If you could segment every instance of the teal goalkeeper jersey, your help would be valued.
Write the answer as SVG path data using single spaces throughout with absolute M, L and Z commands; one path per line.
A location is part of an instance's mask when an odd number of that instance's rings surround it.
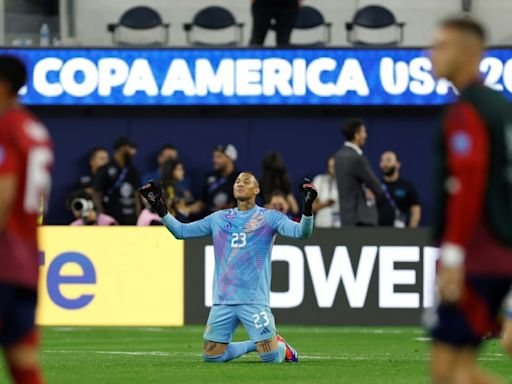
M 301 223 L 296 223 L 278 211 L 256 206 L 249 211 L 240 211 L 236 208 L 218 211 L 201 220 L 192 223 L 186 224 L 180 222 L 168 214 L 163 219 L 163 223 L 172 234 L 178 239 L 186 239 L 211 235 L 213 239 L 215 255 L 215 266 L 213 294 L 213 304 L 254 304 L 269 305 L 271 272 L 271 253 L 276 234 L 294 238 L 303 239 L 311 237 L 313 227 L 313 217 L 302 216 Z

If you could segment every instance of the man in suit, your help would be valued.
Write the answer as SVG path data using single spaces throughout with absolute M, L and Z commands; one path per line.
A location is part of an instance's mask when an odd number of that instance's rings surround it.
M 367 136 L 366 128 L 362 120 L 358 119 L 351 119 L 346 121 L 342 128 L 342 133 L 346 141 L 344 145 L 335 155 L 335 166 L 339 195 L 341 221 L 343 226 L 376 226 L 378 223 L 378 213 L 376 203 L 376 197 L 380 196 L 382 192 L 379 181 L 372 170 L 369 162 L 363 154 L 362 147 L 364 146 Z

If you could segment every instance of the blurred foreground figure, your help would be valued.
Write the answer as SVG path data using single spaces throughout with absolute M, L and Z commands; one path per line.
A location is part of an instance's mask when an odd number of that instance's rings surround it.
M 50 172 L 53 162 L 52 145 L 46 128 L 17 102 L 17 94 L 25 83 L 27 76 L 25 67 L 19 59 L 11 56 L 0 56 L 0 345 L 4 351 L 8 368 L 13 382 L 19 384 L 38 384 L 43 382 L 38 359 L 38 336 L 35 324 L 39 262 L 39 256 L 37 240 L 37 220 L 41 203 L 48 201 L 51 179 Z
M 512 232 L 510 228 L 512 217 L 512 123 L 509 104 L 500 94 L 482 85 L 480 78 L 479 67 L 485 44 L 485 32 L 479 24 L 469 19 L 454 18 L 442 22 L 433 46 L 432 59 L 435 76 L 451 81 L 459 92 L 459 100 L 448 109 L 444 119 L 442 133 L 438 151 L 438 194 L 437 201 L 439 205 L 436 233 L 441 246 L 440 264 L 438 274 L 438 286 L 440 301 L 430 325 L 433 339 L 432 352 L 432 378 L 435 383 L 500 383 L 477 367 L 477 352 L 483 337 L 500 329 L 497 318 L 512 281 Z

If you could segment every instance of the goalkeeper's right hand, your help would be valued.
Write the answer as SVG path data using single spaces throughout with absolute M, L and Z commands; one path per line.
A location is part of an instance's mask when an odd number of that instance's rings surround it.
M 166 207 L 162 200 L 163 194 L 163 186 L 161 181 L 156 182 L 151 179 L 147 184 L 139 188 L 138 190 L 141 194 L 149 203 L 155 212 L 161 217 L 165 216 L 168 212 Z
M 311 180 L 306 178 L 298 185 L 303 201 L 303 214 L 306 216 L 313 216 L 313 208 L 312 208 L 314 200 L 317 198 L 318 194 L 316 187 L 312 184 Z

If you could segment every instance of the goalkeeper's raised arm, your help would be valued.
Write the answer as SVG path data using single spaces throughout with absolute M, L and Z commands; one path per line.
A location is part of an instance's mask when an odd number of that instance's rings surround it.
M 212 234 L 211 225 L 211 217 L 213 214 L 201 220 L 196 221 L 192 223 L 182 223 L 168 213 L 168 211 L 163 201 L 163 188 L 160 182 L 156 182 L 152 180 L 149 183 L 138 189 L 141 194 L 147 200 L 154 210 L 162 219 L 164 226 L 178 239 L 186 239 L 207 236 Z
M 212 218 L 216 213 L 212 214 L 201 220 L 186 224 L 180 222 L 168 213 L 168 211 L 163 201 L 163 188 L 160 182 L 151 181 L 138 190 L 149 203 L 157 214 L 161 217 L 164 224 L 169 231 L 178 239 L 186 239 L 207 236 L 212 234 Z M 311 237 L 313 229 L 313 212 L 312 205 L 317 196 L 317 192 L 314 186 L 308 178 L 299 184 L 299 190 L 301 194 L 303 202 L 303 215 L 300 223 L 296 223 L 277 211 L 273 211 L 267 215 L 267 220 L 276 232 L 283 236 L 304 239 Z M 250 196 L 243 195 L 244 187 L 235 183 L 234 188 L 234 193 L 237 198 L 238 209 L 244 211 L 251 209 L 255 207 L 255 198 L 260 189 L 247 190 Z M 241 173 L 241 175 L 249 175 L 251 180 L 257 184 L 257 181 L 253 175 L 249 173 Z

